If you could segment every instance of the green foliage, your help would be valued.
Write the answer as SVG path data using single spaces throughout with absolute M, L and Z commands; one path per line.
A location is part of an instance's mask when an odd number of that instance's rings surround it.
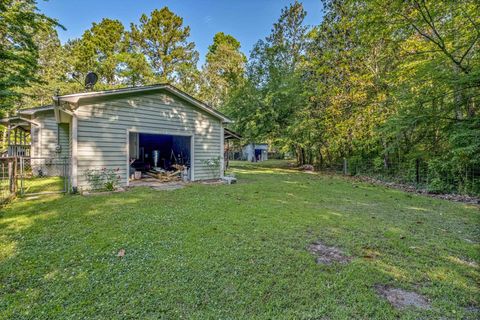
M 305 33 L 307 29 L 301 25 L 306 14 L 301 3 L 296 2 L 282 10 L 281 16 L 275 24 L 271 34 L 264 40 L 260 40 L 253 49 L 247 68 L 247 78 L 242 85 L 233 91 L 225 106 L 225 111 L 236 120 L 236 127 L 248 141 L 263 140 L 271 141 L 286 149 L 301 149 L 304 142 L 304 132 L 295 131 L 299 122 L 304 119 L 298 116 L 303 112 L 306 101 L 303 91 L 302 74 L 300 67 L 301 56 L 306 47 Z
M 321 24 L 312 28 L 303 27 L 304 12 L 301 3 L 295 2 L 283 10 L 270 35 L 255 45 L 248 63 L 246 83 L 239 90 L 234 90 L 227 101 L 225 111 L 236 120 L 236 129 L 249 141 L 268 141 L 282 151 L 295 153 L 298 164 L 313 163 L 320 167 L 341 165 L 344 157 L 352 160 L 357 168 L 367 168 L 373 172 L 385 171 L 411 181 L 417 159 L 428 164 L 431 189 L 455 192 L 478 193 L 480 181 L 480 150 L 478 146 L 480 89 L 480 21 L 478 2 L 472 0 L 435 2 L 390 0 L 386 1 L 342 0 L 324 0 L 325 15 Z
M 119 168 L 115 169 L 104 169 L 106 168 L 102 169 L 103 173 L 104 181 L 104 186 L 107 191 L 112 191 L 116 189 L 120 181 Z
M 154 82 L 154 76 L 152 71 L 148 64 L 147 60 L 143 54 L 135 52 L 127 52 L 120 52 L 116 57 L 117 61 L 115 72 L 119 81 L 123 84 L 130 86 L 135 86 L 148 84 Z
M 176 83 L 180 81 L 177 73 L 184 72 L 193 71 L 198 60 L 198 53 L 195 49 L 195 43 L 187 41 L 190 34 L 190 26 L 183 26 L 183 19 L 168 9 L 168 6 L 158 10 L 151 11 L 150 17 L 144 14 L 140 17 L 140 25 L 132 24 L 130 35 L 133 44 L 146 56 L 155 75 L 159 81 Z
M 34 39 L 38 47 L 38 67 L 36 71 L 36 76 L 40 81 L 25 88 L 21 92 L 23 96 L 21 100 L 20 107 L 27 107 L 47 105 L 52 104 L 52 96 L 57 90 L 60 92 L 74 92 L 82 89 L 77 82 L 73 82 L 68 77 L 68 73 L 73 71 L 69 62 L 68 51 L 65 47 L 61 45 L 57 32 L 52 26 L 39 32 L 35 35 Z
M 25 0 L 21 1 L 11 0 L 0 0 L 0 108 L 0 114 L 16 107 L 22 96 L 21 89 L 26 87 L 41 80 L 37 76 L 39 49 L 35 39 L 36 34 L 54 26 L 59 26 L 56 21 L 38 12 L 35 0 Z
M 98 190 L 102 189 L 103 185 L 103 180 L 102 171 L 100 170 L 92 169 L 88 169 L 86 170 L 85 170 L 84 174 L 92 190 Z
M 120 21 L 105 18 L 84 32 L 81 38 L 68 41 L 65 45 L 61 45 L 55 30 L 56 25 L 53 21 L 32 33 L 31 45 L 35 54 L 30 61 L 35 64 L 25 69 L 30 72 L 32 80 L 23 86 L 15 85 L 17 106 L 22 107 L 30 107 L 51 103 L 51 96 L 57 93 L 65 94 L 86 90 L 80 83 L 88 72 L 93 71 L 99 75 L 99 81 L 94 89 L 101 90 L 115 88 L 123 85 L 136 86 L 168 81 L 193 94 L 199 90 L 199 72 L 196 68 L 198 54 L 194 49 L 194 44 L 186 41 L 190 32 L 188 27 L 182 27 L 182 19 L 166 8 L 152 12 L 150 20 L 146 15 L 142 16 L 140 27 L 132 24 L 131 31 L 126 30 Z M 154 29 L 159 24 L 163 27 Z
M 212 176 L 214 177 L 218 177 L 220 173 L 221 161 L 220 157 L 216 157 L 214 158 L 202 160 L 202 162 L 210 171 Z
M 240 50 L 240 43 L 232 36 L 220 32 L 214 35 L 213 44 L 209 46 L 209 50 L 206 56 L 206 62 L 202 69 L 202 77 L 200 97 L 211 106 L 222 109 L 224 108 L 227 98 L 232 94 L 232 90 L 237 87 L 242 85 L 244 79 L 244 75 L 246 59 L 245 55 Z
M 118 186 L 120 179 L 119 173 L 119 169 L 111 169 L 103 168 L 101 169 L 87 169 L 84 173 L 86 179 L 90 186 L 90 190 L 99 190 L 114 191 Z
M 93 23 L 91 28 L 84 32 L 79 41 L 75 41 L 71 48 L 71 53 L 73 57 L 73 67 L 75 71 L 84 75 L 90 71 L 97 72 L 100 76 L 100 80 L 105 83 L 110 85 L 115 83 L 115 72 L 117 65 L 117 55 L 123 51 L 125 45 L 124 40 L 125 34 L 124 27 L 120 21 L 105 18 L 99 23 Z

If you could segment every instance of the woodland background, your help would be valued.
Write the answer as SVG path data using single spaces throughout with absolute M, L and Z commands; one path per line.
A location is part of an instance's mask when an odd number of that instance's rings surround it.
M 61 45 L 56 30 L 63 27 L 60 22 L 40 13 L 34 0 L 0 0 L 0 114 L 7 115 L 20 108 L 50 104 L 52 95 L 79 92 L 85 89 L 75 78 L 82 79 L 88 71 L 95 71 L 100 78 L 95 90 L 169 82 L 226 114 L 236 122 L 231 128 L 244 136 L 244 142 L 267 142 L 279 152 L 293 155 L 299 164 L 312 164 L 321 169 L 337 166 L 348 159 L 350 173 L 390 174 L 404 180 L 413 180 L 433 192 L 480 193 L 480 118 L 478 109 L 480 96 L 480 3 L 475 0 L 443 1 L 410 0 L 323 0 L 324 18 L 317 25 L 307 26 L 303 23 L 306 13 L 301 3 L 296 1 L 282 10 L 269 35 L 258 42 L 247 58 L 240 50 L 241 44 L 233 36 L 219 32 L 213 38 L 203 65 L 198 67 L 199 55 L 189 38 L 190 28 L 183 23 L 183 19 L 166 7 L 142 15 L 135 24 L 128 26 L 107 17 L 95 23 L 78 38 Z M 419 169 L 423 179 L 418 180 Z

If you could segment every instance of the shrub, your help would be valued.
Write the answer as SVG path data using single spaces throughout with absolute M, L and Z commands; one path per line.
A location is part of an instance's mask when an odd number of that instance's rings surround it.
M 120 176 L 118 173 L 120 169 L 111 169 L 103 168 L 99 170 L 97 169 L 86 169 L 85 174 L 86 178 L 90 186 L 91 190 L 103 190 L 112 191 L 116 189 L 118 185 L 120 180 Z
M 87 169 L 84 174 L 92 190 L 98 190 L 102 188 L 103 180 L 102 175 L 100 170 L 88 169 Z
M 220 167 L 221 163 L 220 157 L 215 157 L 217 158 L 214 158 L 203 160 L 203 162 L 210 170 L 214 178 L 219 176 L 220 171 Z
M 452 167 L 450 162 L 439 159 L 433 159 L 428 164 L 428 174 L 429 182 L 427 187 L 429 192 L 436 193 L 449 193 L 455 191 L 455 187 L 457 184 L 453 175 L 454 169 Z

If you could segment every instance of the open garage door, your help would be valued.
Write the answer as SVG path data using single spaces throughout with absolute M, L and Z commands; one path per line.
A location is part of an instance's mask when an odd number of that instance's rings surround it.
M 192 157 L 191 142 L 191 137 L 189 136 L 158 134 L 129 132 L 129 139 L 130 178 L 136 179 L 147 178 L 155 178 L 161 181 L 167 182 L 179 180 L 191 180 L 191 161 Z

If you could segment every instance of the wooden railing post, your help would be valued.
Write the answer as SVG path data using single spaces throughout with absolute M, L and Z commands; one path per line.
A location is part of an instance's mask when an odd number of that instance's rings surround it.
M 8 162 L 8 166 L 9 186 L 9 190 L 11 194 L 15 194 L 16 192 L 16 178 L 15 180 L 16 172 L 16 158 L 9 158 Z

